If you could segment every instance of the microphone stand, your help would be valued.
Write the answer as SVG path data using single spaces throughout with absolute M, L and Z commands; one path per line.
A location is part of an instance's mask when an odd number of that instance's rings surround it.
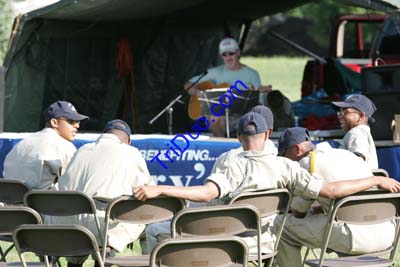
M 192 88 L 195 85 L 206 75 L 207 75 L 208 71 L 207 70 L 201 74 L 197 79 L 196 81 L 192 83 L 189 87 L 185 89 L 185 93 L 179 95 L 174 99 L 152 119 L 149 122 L 150 125 L 154 123 L 161 115 L 168 111 L 168 131 L 171 136 L 172 134 L 172 126 L 173 110 L 172 106 L 177 102 L 184 103 L 180 100 L 183 96 L 188 95 L 188 90 Z

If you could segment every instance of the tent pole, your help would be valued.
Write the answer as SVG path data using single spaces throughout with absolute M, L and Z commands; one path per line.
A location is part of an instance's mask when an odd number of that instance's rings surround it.
M 241 36 L 239 38 L 240 42 L 239 46 L 241 51 L 243 51 L 244 46 L 247 39 L 248 35 L 252 22 L 253 21 L 247 21 L 242 25 Z

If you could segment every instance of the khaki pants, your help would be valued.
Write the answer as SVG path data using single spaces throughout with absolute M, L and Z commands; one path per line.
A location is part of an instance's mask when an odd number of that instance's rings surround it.
M 302 245 L 309 248 L 321 248 L 323 240 L 325 229 L 328 219 L 327 215 L 323 214 L 312 215 L 308 212 L 305 218 L 297 218 L 291 215 L 288 216 L 281 238 L 278 248 L 277 262 L 280 267 L 300 267 L 302 263 L 301 252 Z M 335 222 L 328 245 L 329 249 L 347 254 L 370 253 L 385 249 L 389 247 L 393 241 L 394 235 L 394 224 L 390 222 L 375 225 L 353 226 Z M 275 226 L 282 222 L 281 216 L 275 220 Z

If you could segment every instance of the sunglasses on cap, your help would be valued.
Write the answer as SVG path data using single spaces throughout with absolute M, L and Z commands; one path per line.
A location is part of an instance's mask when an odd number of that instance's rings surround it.
M 71 125 L 80 124 L 80 121 L 70 119 L 64 118 L 59 118 L 56 120 L 60 120 L 65 121 L 69 124 Z
M 235 55 L 235 52 L 226 52 L 222 53 L 222 56 L 225 57 L 229 55 L 231 56 Z

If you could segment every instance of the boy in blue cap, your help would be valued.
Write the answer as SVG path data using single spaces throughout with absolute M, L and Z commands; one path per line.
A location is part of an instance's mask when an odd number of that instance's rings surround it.
M 46 124 L 45 128 L 38 132 L 32 134 L 25 138 L 13 147 L 13 148 L 8 154 L 4 162 L 4 169 L 3 174 L 5 179 L 17 179 L 26 184 L 33 189 L 47 189 L 52 187 L 56 182 L 58 176 L 64 172 L 66 167 L 76 150 L 75 146 L 72 144 L 80 125 L 80 121 L 89 118 L 86 116 L 78 113 L 74 106 L 70 103 L 66 101 L 57 101 L 49 106 L 44 113 Z
M 367 162 L 371 169 L 378 169 L 378 160 L 374 141 L 371 135 L 371 131 L 368 122 L 375 122 L 375 120 L 372 116 L 376 109 L 374 103 L 366 96 L 358 94 L 354 94 L 347 97 L 344 102 L 332 102 L 332 104 L 340 108 L 338 115 L 338 118 L 342 128 L 346 133 L 343 139 L 342 145 L 339 147 L 348 150 L 363 158 Z
M 274 116 L 271 110 L 267 107 L 263 105 L 257 105 L 251 109 L 251 113 L 252 112 L 258 113 L 263 116 L 266 121 L 269 133 L 269 135 L 271 135 L 274 127 Z M 212 173 L 216 172 L 220 166 L 223 166 L 225 162 L 232 158 L 236 156 L 243 151 L 242 147 L 238 147 L 238 148 L 233 149 L 223 153 L 217 158 L 213 166 L 213 168 L 211 172 Z M 264 150 L 268 153 L 275 155 L 277 155 L 278 151 L 274 143 L 269 139 L 267 139 L 265 145 Z

